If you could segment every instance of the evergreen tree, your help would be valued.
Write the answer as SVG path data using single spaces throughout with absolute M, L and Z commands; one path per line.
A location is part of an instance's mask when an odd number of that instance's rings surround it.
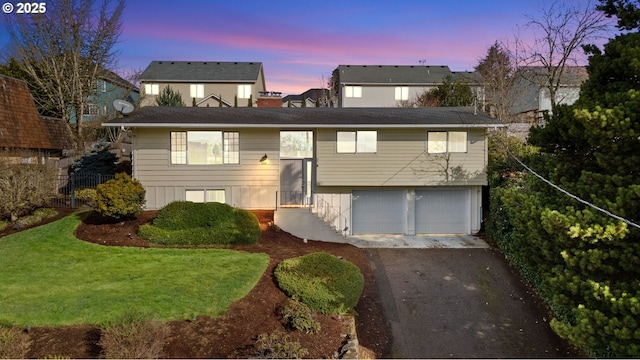
M 640 282 L 640 229 L 577 201 L 530 176 L 523 188 L 506 191 L 502 199 L 508 205 L 515 237 L 523 240 L 519 243 L 528 255 L 523 261 L 527 267 L 535 270 L 540 281 L 541 291 L 550 301 L 557 314 L 551 325 L 558 334 L 595 356 L 640 357 Z M 540 155 L 531 158 L 533 167 L 544 177 L 582 199 L 636 224 L 640 223 L 640 116 L 640 67 L 636 66 L 640 58 L 640 35 L 636 32 L 620 35 L 608 43 L 602 52 L 590 46 L 589 80 L 583 85 L 580 100 L 573 106 L 559 106 L 544 127 L 532 129 L 528 142 L 540 149 Z
M 158 106 L 186 106 L 182 99 L 182 97 L 179 91 L 175 91 L 169 86 L 165 86 L 160 93 L 156 98 L 156 102 Z

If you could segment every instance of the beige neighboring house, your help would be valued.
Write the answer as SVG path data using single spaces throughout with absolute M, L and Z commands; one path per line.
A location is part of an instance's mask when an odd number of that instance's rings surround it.
M 14 78 L 0 75 L 0 150 L 4 151 L 2 160 L 28 164 L 51 164 L 62 167 L 61 160 L 68 160 L 67 155 L 75 150 L 75 142 L 69 126 L 61 119 L 41 116 L 36 108 L 34 100 L 25 82 Z
M 446 78 L 450 77 L 453 81 L 461 81 L 468 84 L 480 102 L 484 101 L 484 85 L 481 78 L 477 72 L 452 72 L 448 66 L 418 65 L 340 65 L 332 72 L 331 85 L 331 98 L 332 106 L 344 108 L 351 107 L 397 107 L 412 103 L 418 96 L 443 84 Z
M 175 91 L 179 91 L 186 106 L 210 107 L 219 107 L 221 102 L 223 107 L 233 107 L 237 101 L 237 107 L 247 107 L 250 100 L 253 106 L 256 106 L 259 95 L 266 92 L 266 86 L 262 62 L 229 62 L 207 61 L 152 61 L 140 76 L 140 106 L 156 106 L 156 97 L 165 87 L 169 86 Z
M 146 189 L 146 209 L 158 209 L 174 201 L 215 201 L 246 209 L 277 209 L 281 207 L 307 206 L 345 234 L 472 234 L 480 230 L 482 207 L 482 186 L 487 185 L 487 130 L 502 126 L 496 120 L 463 108 L 233 108 L 143 107 L 124 117 L 108 121 L 103 126 L 131 128 L 133 133 L 133 174 Z

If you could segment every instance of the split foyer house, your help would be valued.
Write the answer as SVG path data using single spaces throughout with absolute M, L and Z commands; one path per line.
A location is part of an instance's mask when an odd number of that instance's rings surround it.
M 65 158 L 68 151 L 74 149 L 75 145 L 72 134 L 67 124 L 62 119 L 41 116 L 36 107 L 27 85 L 24 81 L 9 77 L 0 75 L 0 150 L 10 150 L 5 155 L 5 160 L 10 156 L 10 161 L 23 163 L 56 164 L 63 158 Z
M 133 175 L 146 188 L 146 209 L 157 209 L 178 200 L 223 202 L 243 209 L 275 209 L 287 206 L 309 206 L 314 211 L 330 209 L 333 215 L 330 221 L 335 228 L 348 234 L 380 233 L 397 234 L 473 234 L 481 228 L 481 187 L 487 184 L 487 129 L 499 126 L 495 120 L 465 108 L 235 108 L 143 107 L 124 117 L 106 122 L 102 125 L 131 128 L 133 135 Z
M 180 93 L 186 106 L 211 107 L 233 107 L 237 103 L 237 107 L 247 107 L 250 100 L 255 107 L 259 95 L 266 92 L 266 87 L 263 69 L 261 62 L 228 62 L 206 61 L 152 61 L 140 76 L 141 99 L 140 106 L 156 106 L 156 98 L 165 87 L 169 86 Z
M 423 93 L 443 84 L 448 76 L 454 81 L 463 81 L 469 85 L 479 101 L 484 101 L 484 87 L 478 74 L 474 72 L 452 72 L 448 66 L 378 65 L 339 65 L 333 72 L 331 82 L 331 96 L 334 107 L 397 107 L 414 100 Z

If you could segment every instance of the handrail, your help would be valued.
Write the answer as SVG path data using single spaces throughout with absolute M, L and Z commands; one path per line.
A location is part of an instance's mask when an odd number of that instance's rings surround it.
M 310 211 L 315 212 L 318 217 L 327 223 L 342 234 L 343 237 L 346 237 L 348 229 L 347 219 L 343 214 L 342 216 L 341 207 L 337 207 L 333 206 L 327 201 L 323 198 L 314 193 L 315 200 L 313 205 L 310 209 Z

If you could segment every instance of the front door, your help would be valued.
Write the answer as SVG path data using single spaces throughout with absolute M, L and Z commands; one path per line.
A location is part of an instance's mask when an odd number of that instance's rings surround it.
M 311 179 L 312 159 L 280 159 L 281 166 L 280 171 L 280 205 L 285 206 L 300 206 L 310 204 L 311 194 Z

